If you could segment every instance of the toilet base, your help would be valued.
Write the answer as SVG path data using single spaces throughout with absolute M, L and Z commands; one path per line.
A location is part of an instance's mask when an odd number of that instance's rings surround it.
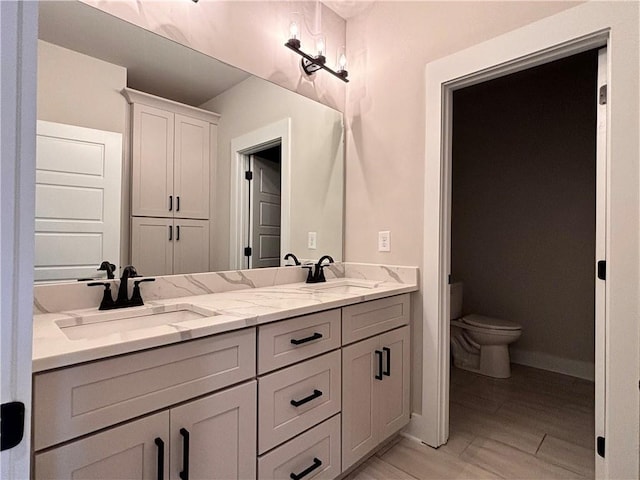
M 451 347 L 454 365 L 458 368 L 477 373 L 494 378 L 504 379 L 511 377 L 510 361 L 508 345 L 485 345 L 477 348 L 469 343 L 464 334 L 458 330 L 452 331 L 451 340 Z

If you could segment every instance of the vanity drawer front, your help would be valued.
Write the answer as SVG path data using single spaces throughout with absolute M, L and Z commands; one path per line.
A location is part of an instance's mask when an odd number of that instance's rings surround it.
M 344 307 L 342 311 L 342 341 L 344 345 L 378 334 L 409 323 L 410 315 L 410 300 L 409 293 Z
M 264 325 L 258 327 L 258 374 L 265 373 L 340 347 L 341 343 L 340 326 L 341 313 L 340 309 L 336 309 Z
M 247 379 L 255 376 L 255 329 L 251 328 L 107 359 L 34 375 L 34 449 L 38 450 L 146 413 L 166 407 Z
M 341 416 L 338 414 L 268 453 L 258 459 L 258 480 L 289 479 L 293 473 L 298 477 L 308 469 L 313 468 L 308 474 L 304 476 L 304 480 L 313 478 L 314 480 L 325 479 L 335 479 L 341 472 L 341 443 L 340 434 Z
M 337 350 L 322 356 L 259 378 L 258 382 L 258 404 L 259 408 L 258 431 L 258 453 L 263 453 L 340 411 L 341 401 L 341 352 Z

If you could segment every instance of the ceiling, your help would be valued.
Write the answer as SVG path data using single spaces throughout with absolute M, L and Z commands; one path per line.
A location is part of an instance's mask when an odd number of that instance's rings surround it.
M 39 39 L 127 68 L 127 86 L 139 90 L 186 104 L 198 106 L 247 78 L 250 74 L 196 51 L 110 15 L 94 7 L 79 2 L 59 1 L 39 1 Z

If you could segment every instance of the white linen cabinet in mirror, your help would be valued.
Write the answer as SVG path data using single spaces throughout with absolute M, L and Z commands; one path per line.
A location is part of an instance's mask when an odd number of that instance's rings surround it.
M 156 275 L 200 272 L 209 270 L 209 235 L 210 173 L 216 155 L 217 125 L 220 116 L 214 113 L 126 88 L 123 93 L 131 105 L 131 129 L 130 148 L 131 170 L 131 207 L 132 221 L 131 244 L 131 262 L 143 275 Z M 159 252 L 159 256 L 152 255 L 151 251 Z

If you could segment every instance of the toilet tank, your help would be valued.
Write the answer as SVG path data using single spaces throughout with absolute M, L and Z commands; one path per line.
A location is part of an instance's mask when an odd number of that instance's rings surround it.
M 450 320 L 458 319 L 462 317 L 463 286 L 463 282 L 457 282 L 449 284 L 450 294 Z

